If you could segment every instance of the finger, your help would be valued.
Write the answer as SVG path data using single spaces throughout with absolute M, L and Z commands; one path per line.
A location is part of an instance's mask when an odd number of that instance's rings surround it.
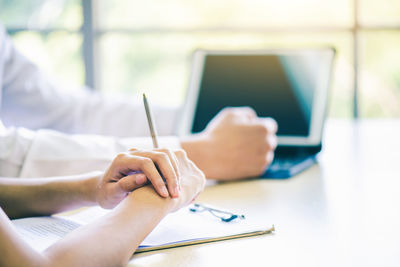
M 178 166 L 178 160 L 176 156 L 171 150 L 167 149 L 159 149 L 155 151 L 157 151 L 161 152 L 166 153 L 169 158 L 172 165 L 176 174 L 177 178 L 177 184 L 179 188 L 180 186 L 180 181 L 181 177 L 180 172 Z
M 267 141 L 271 150 L 275 150 L 278 144 L 278 140 L 276 135 L 269 134 L 267 137 Z
M 251 120 L 257 117 L 257 115 L 254 109 L 248 106 L 241 106 L 243 107 L 239 107 L 235 108 L 235 112 L 241 115 L 243 115 L 247 117 L 247 118 Z
M 266 168 L 271 164 L 274 158 L 274 152 L 271 152 L 267 153 L 267 165 L 264 167 Z
M 138 149 L 134 148 L 130 148 L 129 151 L 132 152 L 138 151 Z
M 156 168 L 158 176 L 166 178 L 164 179 L 167 183 L 169 194 L 173 197 L 178 197 L 179 195 L 178 178 L 174 168 L 167 154 L 168 153 L 160 152 L 161 148 L 159 151 L 135 151 L 130 155 L 149 158 L 153 161 L 152 164 L 153 166 L 155 162 L 157 166 Z M 156 188 L 156 186 L 153 182 L 149 176 L 148 178 L 152 183 Z M 155 177 L 155 181 L 159 180 L 156 175 Z M 163 188 L 165 188 L 165 183 L 163 183 Z M 161 173 L 163 177 L 160 176 Z M 165 150 L 167 149 L 162 149 Z
M 122 178 L 118 181 L 119 188 L 124 192 L 126 193 L 131 192 L 136 189 L 146 184 L 147 179 L 145 174 L 141 173 L 136 173 L 138 174 L 134 174 L 126 176 Z
M 278 129 L 278 125 L 276 121 L 272 118 L 266 117 L 268 118 L 260 118 L 260 119 L 262 122 L 267 128 L 269 133 L 273 133 L 274 134 L 276 133 Z
M 181 180 L 182 178 L 181 173 L 178 167 L 178 159 L 176 155 L 174 155 L 176 154 L 172 152 L 171 155 L 172 158 L 174 158 L 174 163 L 176 167 L 176 173 L 178 177 L 178 185 L 180 191 L 181 189 Z
M 179 195 L 178 182 L 178 178 L 172 163 L 167 153 L 159 152 L 153 152 L 149 153 L 148 157 L 152 158 L 161 172 L 167 183 L 168 188 L 170 193 L 172 197 L 178 197 Z
M 163 180 L 152 159 L 148 157 L 141 156 L 135 155 L 131 155 L 130 157 L 130 161 L 129 165 L 132 170 L 136 170 L 139 169 L 145 174 L 147 178 L 152 184 L 158 194 L 163 197 L 168 197 L 169 195 L 168 191 Z
M 246 106 L 242 106 L 244 107 L 233 107 L 225 108 L 223 111 L 226 117 L 228 117 L 245 120 L 248 121 L 252 121 L 256 119 L 257 117 L 257 115 L 253 108 Z
M 156 164 L 158 168 L 162 175 L 166 180 L 169 192 L 172 197 L 179 197 L 179 183 L 178 174 L 176 173 L 177 165 L 177 160 L 172 160 L 172 163 L 169 154 L 165 153 L 166 149 L 160 149 L 155 151 L 142 151 L 136 152 L 133 154 L 140 156 L 146 157 L 152 159 Z M 174 161 L 175 163 L 175 168 L 174 165 Z

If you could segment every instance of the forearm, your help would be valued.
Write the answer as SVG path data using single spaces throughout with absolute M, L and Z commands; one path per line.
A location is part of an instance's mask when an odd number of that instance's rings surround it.
M 142 241 L 168 212 L 174 200 L 170 198 L 162 198 L 157 195 L 151 187 L 145 187 L 136 190 L 131 194 L 112 212 L 94 223 L 85 226 L 73 232 L 62 240 L 48 249 L 45 253 L 51 262 L 56 266 L 124 266 Z
M 0 262 L 0 266 L 24 266 L 28 267 L 33 266 L 46 266 L 47 264 L 46 258 L 41 255 L 35 251 L 26 243 L 22 239 L 18 234 L 15 229 L 11 222 L 0 207 L 0 249 L 1 253 Z
M 82 175 L 65 177 L 60 177 L 41 179 L 28 179 L 0 178 L 0 205 L 10 218 L 14 218 L 39 215 L 47 215 L 83 206 L 93 205 L 96 203 L 95 190 L 100 178 L 100 172 Z
M 38 253 L 28 246 L 18 235 L 8 219 L 0 209 L 0 249 L 2 252 L 2 257 L 0 257 L 0 266 L 6 265 L 11 266 L 49 266 L 53 267 L 66 266 L 70 267 L 73 266 L 124 266 L 142 241 L 154 228 L 159 222 L 172 208 L 176 200 L 169 198 L 162 198 L 157 195 L 151 187 L 147 186 L 136 190 L 135 192 L 131 194 L 113 211 L 104 217 L 73 232 L 47 249 L 43 254 Z
M 180 144 L 183 150 L 185 150 L 190 159 L 195 162 L 195 160 L 200 162 L 203 155 L 202 155 L 201 151 L 204 146 L 205 140 L 204 141 L 205 135 L 199 134 L 193 134 L 183 137 L 180 138 Z M 198 164 L 195 165 L 199 166 Z
M 7 264 L 13 266 L 119 266 L 125 265 L 133 253 L 144 239 L 155 227 L 166 214 L 182 207 L 194 200 L 203 189 L 205 182 L 203 173 L 189 160 L 183 151 L 176 151 L 175 155 L 178 163 L 179 172 L 182 176 L 179 197 L 174 198 L 168 197 L 161 197 L 156 193 L 151 185 L 141 187 L 133 191 L 129 190 L 124 193 L 124 198 L 116 208 L 105 216 L 94 222 L 78 229 L 47 249 L 41 254 L 36 252 L 25 244 L 4 214 L 0 214 L 0 249 L 3 253 L 0 259 L 0 266 Z M 106 171 L 102 181 L 113 171 L 120 172 L 124 170 L 118 167 L 124 157 L 123 153 L 112 162 L 111 169 Z M 115 188 L 111 183 L 110 191 L 118 192 L 122 188 Z
M 209 148 L 214 146 L 211 145 L 212 140 L 208 139 L 206 135 L 198 134 L 194 134 L 180 139 L 180 144 L 183 150 L 185 150 L 188 156 L 204 173 L 207 178 L 216 178 L 212 176 L 221 166 L 215 162 L 211 162 L 213 157 L 213 150 Z

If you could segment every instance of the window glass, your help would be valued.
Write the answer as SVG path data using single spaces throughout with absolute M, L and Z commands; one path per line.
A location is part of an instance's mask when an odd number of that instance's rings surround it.
M 338 52 L 335 64 L 331 97 L 330 115 L 336 117 L 351 117 L 353 101 L 353 45 L 351 31 L 353 26 L 354 0 L 280 0 L 233 0 L 229 1 L 161 0 L 149 1 L 127 0 L 94 0 L 93 5 L 99 32 L 94 36 L 99 45 L 95 55 L 100 63 L 99 79 L 101 90 L 107 94 L 145 91 L 152 94 L 152 101 L 178 105 L 183 102 L 190 74 L 191 53 L 197 48 L 214 49 L 258 49 L 328 45 L 335 47 Z M 85 75 L 82 54 L 82 35 L 80 31 L 83 21 L 82 0 L 0 0 L 0 22 L 6 25 L 18 48 L 29 58 L 35 62 L 62 85 L 69 89 L 84 83 Z M 372 32 L 362 28 L 360 33 L 359 70 L 360 115 L 367 117 L 399 117 L 399 75 L 399 31 L 394 28 L 390 31 L 379 30 L 380 26 L 400 26 L 400 0 L 364 0 L 358 2 L 358 10 L 361 27 L 370 26 L 378 29 Z M 307 31 L 307 26 L 318 31 Z M 295 30 L 302 27 L 301 32 Z
M 352 1 L 346 0 L 277 0 L 201 0 L 157 0 L 153 1 L 113 0 L 99 0 L 98 7 L 100 20 L 99 24 L 102 29 L 113 28 L 141 29 L 152 28 L 158 29 L 166 28 L 187 29 L 211 27 L 215 28 L 232 27 L 273 27 L 292 26 L 296 27 L 307 26 L 319 27 L 324 26 L 350 26 L 353 20 Z
M 359 2 L 359 15 L 360 23 L 364 25 L 377 26 L 389 25 L 393 25 L 400 26 L 400 0 L 364 0 Z
M 366 117 L 400 117 L 400 32 L 396 31 L 364 31 L 360 36 L 361 52 L 360 67 L 360 100 L 361 116 Z
M 8 27 L 17 28 L 37 28 L 41 29 L 52 28 L 60 28 L 74 30 L 78 30 L 83 21 L 80 0 L 28 0 L 30 1 L 22 0 L 0 0 L 0 21 Z

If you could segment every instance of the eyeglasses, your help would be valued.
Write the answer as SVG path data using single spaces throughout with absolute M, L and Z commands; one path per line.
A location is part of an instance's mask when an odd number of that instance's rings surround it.
M 214 216 L 220 219 L 224 222 L 230 222 L 237 219 L 243 220 L 245 217 L 244 215 L 240 215 L 229 212 L 216 209 L 197 203 L 195 203 L 188 209 L 192 212 L 202 213 L 201 212 L 207 211 Z

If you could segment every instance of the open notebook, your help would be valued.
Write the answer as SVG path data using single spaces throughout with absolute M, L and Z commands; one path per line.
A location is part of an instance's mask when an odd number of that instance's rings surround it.
M 228 222 L 223 222 L 219 219 L 207 213 L 191 213 L 187 207 L 174 213 L 167 215 L 160 223 L 146 238 L 141 244 L 136 252 L 142 252 L 191 245 L 237 238 L 267 234 L 271 233 L 275 230 L 273 225 L 267 226 L 266 222 L 258 221 L 253 218 Z M 36 250 L 42 251 L 57 241 L 70 232 L 82 225 L 87 224 L 110 212 L 99 207 L 93 207 L 81 210 L 48 217 L 37 217 L 18 219 L 12 221 L 22 238 Z

